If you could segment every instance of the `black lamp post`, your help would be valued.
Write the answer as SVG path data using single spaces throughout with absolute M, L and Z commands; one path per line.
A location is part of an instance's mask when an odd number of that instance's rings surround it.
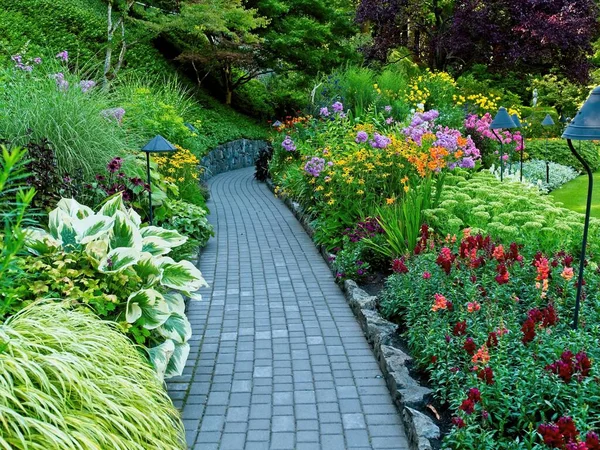
M 575 149 L 571 140 L 596 140 L 600 139 L 600 87 L 596 87 L 563 133 L 562 137 L 567 139 L 568 146 L 575 157 L 580 161 L 588 175 L 588 189 L 582 246 L 579 269 L 574 317 L 573 328 L 577 329 L 578 325 L 584 266 L 589 224 L 593 184 L 593 178 L 591 169 L 585 160 Z
M 520 180 L 522 183 L 523 175 L 523 155 L 525 147 L 524 140 L 525 139 L 523 126 L 522 125 L 519 119 L 517 114 L 516 113 L 511 116 L 511 117 L 513 121 L 515 124 L 516 128 L 521 128 L 521 138 L 522 142 L 521 142 L 520 163 Z
M 490 125 L 490 128 L 500 143 L 501 153 L 500 157 L 501 165 L 501 181 L 503 181 L 504 161 L 503 143 L 501 138 L 498 135 L 495 130 L 498 129 L 508 128 L 512 128 L 516 127 L 515 123 L 504 107 L 500 107 L 496 115 Z
M 151 226 L 153 222 L 152 196 L 151 189 L 150 162 L 150 153 L 174 152 L 178 149 L 163 137 L 159 135 L 157 135 L 143 147 L 141 150 L 146 153 L 147 171 L 148 186 L 149 198 L 149 222 Z
M 555 123 L 550 115 L 548 113 L 541 123 L 543 127 L 547 127 L 555 125 Z M 548 152 L 547 146 L 548 144 L 548 135 L 546 134 L 545 150 L 546 158 L 546 169 L 547 181 L 545 182 L 549 183 L 549 162 L 547 158 Z

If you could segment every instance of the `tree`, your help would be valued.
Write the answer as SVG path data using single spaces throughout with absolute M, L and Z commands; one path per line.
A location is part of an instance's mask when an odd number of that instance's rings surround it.
M 585 82 L 588 78 L 590 66 L 588 59 L 592 52 L 592 42 L 598 35 L 598 7 L 594 0 L 459 0 L 456 5 L 450 37 L 446 43 L 447 49 L 461 61 L 457 68 L 463 70 L 477 63 L 487 64 L 491 70 L 500 72 L 511 71 L 546 74 L 553 68 L 570 79 Z
M 170 39 L 180 52 L 178 60 L 189 64 L 194 68 L 199 85 L 209 74 L 215 74 L 225 91 L 225 104 L 231 104 L 233 91 L 256 76 L 269 70 L 262 55 L 262 39 L 256 34 L 256 30 L 264 27 L 269 23 L 268 19 L 257 14 L 256 9 L 245 9 L 240 0 L 193 0 L 182 3 L 179 14 L 163 16 L 163 30 L 167 32 Z
M 123 64 L 128 44 L 127 43 L 125 31 L 125 21 L 136 0 L 126 0 L 124 3 L 117 0 L 108 0 L 107 9 L 107 43 L 103 73 L 103 88 L 108 90 L 110 80 L 115 78 Z M 119 42 L 121 46 L 119 54 L 116 64 L 113 63 L 113 52 Z M 115 38 L 116 32 L 119 32 L 119 36 Z

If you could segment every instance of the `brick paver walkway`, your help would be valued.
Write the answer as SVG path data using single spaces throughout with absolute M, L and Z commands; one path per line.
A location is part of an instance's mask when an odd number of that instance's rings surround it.
M 194 333 L 187 367 L 183 376 L 169 383 L 169 391 L 177 406 L 181 408 L 189 447 L 195 450 L 294 449 L 326 450 L 347 449 L 407 449 L 408 445 L 400 419 L 370 347 L 326 264 L 301 226 L 280 200 L 276 199 L 264 184 L 256 183 L 251 167 L 219 175 L 211 179 L 211 222 L 215 225 L 216 237 L 210 241 L 201 258 L 200 268 L 210 285 L 203 293 L 203 301 L 191 303 L 188 313 Z

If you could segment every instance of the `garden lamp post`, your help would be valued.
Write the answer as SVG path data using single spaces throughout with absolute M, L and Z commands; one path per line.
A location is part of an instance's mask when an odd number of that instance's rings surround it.
M 177 150 L 175 146 L 168 141 L 164 137 L 157 135 L 143 147 L 142 147 L 141 151 L 146 152 L 147 172 L 148 187 L 149 201 L 149 222 L 151 226 L 153 222 L 152 196 L 151 189 L 150 162 L 150 153 L 173 152 Z
M 569 147 L 574 156 L 580 161 L 588 175 L 588 188 L 582 247 L 580 258 L 579 270 L 577 284 L 576 299 L 573 326 L 574 330 L 578 328 L 579 315 L 585 258 L 589 224 L 593 183 L 592 171 L 587 163 L 575 149 L 571 140 L 600 140 L 600 87 L 596 87 L 563 133 L 562 137 L 566 139 Z
M 555 125 L 555 123 L 550 115 L 548 113 L 541 123 L 543 127 L 547 127 Z M 546 173 L 547 177 L 546 178 L 546 182 L 549 183 L 549 162 L 547 158 L 546 160 Z M 548 146 L 548 136 L 546 133 L 545 152 L 546 156 L 548 153 L 547 144 Z
M 522 129 L 521 133 L 521 137 L 522 143 L 521 141 L 520 162 L 520 180 L 522 183 L 523 175 L 523 155 L 525 147 L 524 140 L 525 138 L 524 133 L 524 129 L 519 119 L 517 114 L 516 113 L 511 116 L 512 119 L 515 124 L 516 128 L 520 128 Z
M 496 129 L 512 128 L 516 127 L 515 123 L 504 107 L 500 107 L 496 115 L 490 125 L 490 128 L 500 143 L 500 147 L 501 149 L 500 153 L 501 169 L 501 181 L 503 181 L 504 161 L 503 143 L 501 137 L 496 133 Z

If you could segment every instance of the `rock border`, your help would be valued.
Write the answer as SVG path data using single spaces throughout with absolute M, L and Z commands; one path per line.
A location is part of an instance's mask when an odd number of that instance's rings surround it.
M 200 165 L 203 169 L 201 176 L 201 181 L 205 182 L 217 174 L 224 173 L 233 170 L 249 167 L 254 165 L 261 150 L 266 149 L 271 145 L 269 141 L 262 140 L 237 139 L 220 145 L 214 148 L 201 159 Z
M 441 435 L 439 427 L 424 411 L 432 396 L 432 391 L 410 376 L 409 368 L 412 358 L 401 350 L 393 345 L 393 337 L 397 329 L 397 325 L 384 319 L 376 309 L 377 297 L 370 295 L 362 289 L 352 280 L 346 280 L 341 288 L 350 306 L 358 320 L 369 343 L 372 347 L 393 399 L 402 417 L 411 450 L 433 450 L 432 441 L 439 442 Z M 314 236 L 315 231 L 300 204 L 285 196 L 277 195 L 272 180 L 268 179 L 266 183 L 269 188 L 291 211 L 310 237 Z M 333 255 L 328 253 L 322 245 L 317 247 L 333 273 Z

